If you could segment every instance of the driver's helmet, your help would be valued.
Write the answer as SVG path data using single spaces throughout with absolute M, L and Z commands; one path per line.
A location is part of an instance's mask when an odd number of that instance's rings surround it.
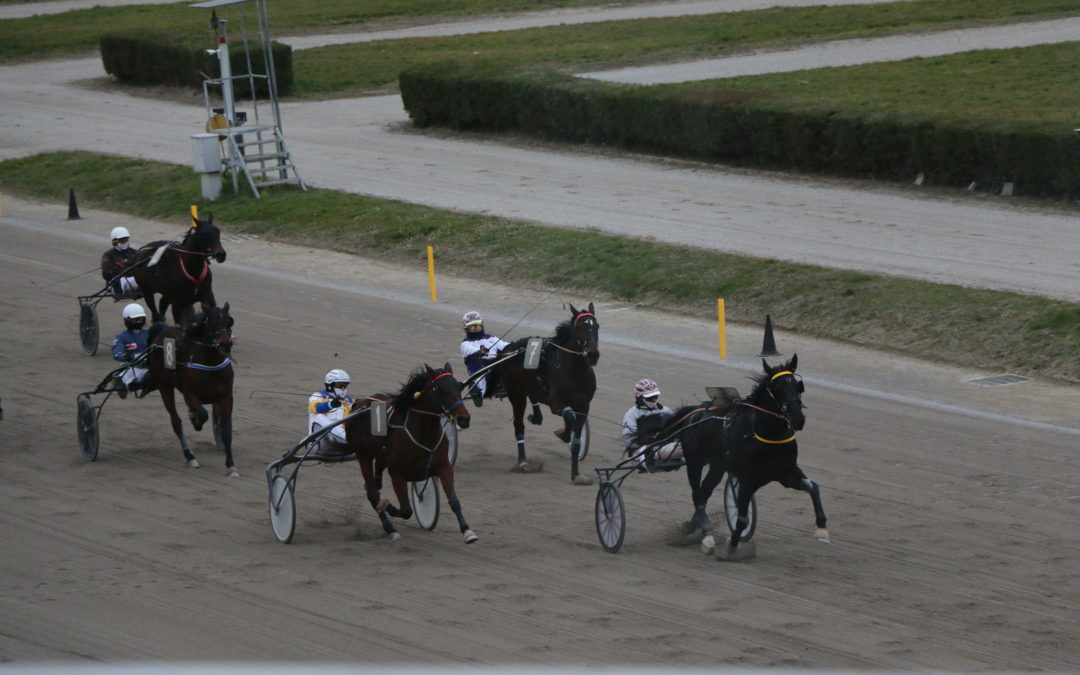
M 333 369 L 326 373 L 324 378 L 324 382 L 327 392 L 340 397 L 344 396 L 350 383 L 350 379 L 348 373 L 341 369 Z
M 127 229 L 121 226 L 112 228 L 111 235 L 111 241 L 114 245 L 130 238 L 130 235 Z
M 657 384 L 654 380 L 647 378 L 643 378 L 636 383 L 634 389 L 635 399 L 640 401 L 648 407 L 653 407 L 658 401 L 661 392 L 660 391 Z
M 483 316 L 479 312 L 471 311 L 463 315 L 462 320 L 462 324 L 464 329 L 467 334 L 472 334 L 483 333 L 484 329 L 483 321 L 484 322 Z
M 131 303 L 124 307 L 122 311 L 122 315 L 125 327 L 129 330 L 138 330 L 144 328 L 146 321 L 146 313 L 142 306 L 137 303 Z

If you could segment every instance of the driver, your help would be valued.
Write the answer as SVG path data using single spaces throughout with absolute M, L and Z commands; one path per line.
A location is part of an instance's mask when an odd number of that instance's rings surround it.
M 331 425 L 343 419 L 354 400 L 347 392 L 350 382 L 349 374 L 341 369 L 332 369 L 324 376 L 324 389 L 314 393 L 309 397 L 308 410 L 309 414 L 308 431 L 312 432 Z M 320 440 L 316 449 L 321 454 L 348 454 L 352 452 L 347 443 L 344 424 L 339 424 Z
M 114 360 L 125 363 L 132 363 L 147 349 L 148 335 L 145 329 L 146 313 L 142 306 L 137 303 L 130 303 L 123 308 L 122 313 L 125 330 L 115 336 L 112 346 L 112 353 Z M 114 385 L 120 398 L 126 398 L 127 392 L 142 389 L 149 391 L 150 386 L 148 372 L 144 362 L 139 366 L 128 366 L 117 377 Z
M 659 401 L 660 390 L 655 380 L 644 378 L 636 383 L 634 389 L 635 402 L 625 414 L 622 427 L 622 439 L 626 447 L 627 457 L 639 457 L 644 454 L 646 462 L 651 465 L 656 459 L 676 459 L 682 457 L 682 449 L 677 440 L 665 444 L 657 448 L 649 446 L 648 436 L 664 428 L 671 420 L 674 414 L 672 410 L 666 407 Z M 647 448 L 652 451 L 646 453 Z
M 460 350 L 469 374 L 473 374 L 498 357 L 500 352 L 509 344 L 505 341 L 484 331 L 484 318 L 479 312 L 471 311 L 463 315 L 462 320 L 465 336 L 461 343 Z M 482 406 L 483 398 L 487 392 L 488 376 L 484 375 L 477 380 L 472 390 L 473 403 L 478 407 Z
M 118 226 L 113 228 L 111 232 L 111 247 L 101 257 L 101 272 L 104 279 L 109 285 L 115 300 L 139 296 L 137 284 L 132 276 L 120 276 L 128 270 L 137 253 L 129 244 L 130 236 L 126 228 Z

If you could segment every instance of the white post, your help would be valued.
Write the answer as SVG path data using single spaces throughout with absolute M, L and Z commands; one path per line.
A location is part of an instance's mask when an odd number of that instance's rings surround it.
M 225 22 L 221 20 L 220 25 L 219 47 L 217 51 L 219 59 L 222 84 L 222 93 L 224 101 L 225 115 L 230 127 L 235 125 L 235 110 L 233 92 L 233 85 L 231 77 L 231 64 L 229 58 L 227 39 L 225 28 Z

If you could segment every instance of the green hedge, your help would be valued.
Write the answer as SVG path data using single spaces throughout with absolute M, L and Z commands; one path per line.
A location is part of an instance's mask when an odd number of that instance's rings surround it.
M 810 108 L 751 91 L 687 91 L 671 86 L 640 86 L 605 83 L 551 71 L 507 70 L 491 64 L 459 62 L 420 67 L 400 73 L 399 82 L 405 109 L 416 126 L 444 126 L 465 130 L 518 131 L 549 139 L 616 146 L 637 151 L 748 166 L 909 181 L 921 172 L 933 184 L 965 187 L 974 182 L 981 188 L 998 190 L 1004 182 L 1013 182 L 1018 194 L 1080 198 L 1080 150 L 1071 130 L 1057 132 L 1012 123 L 937 124 L 933 119 L 906 119 L 895 115 Z
M 206 53 L 211 44 L 203 37 L 179 34 L 119 32 L 102 35 L 99 43 L 105 71 L 122 83 L 149 85 L 161 84 L 202 88 L 205 74 L 215 79 L 221 74 L 218 56 Z M 292 93 L 294 80 L 291 46 L 273 41 L 271 45 L 279 97 Z M 249 74 L 247 59 L 241 44 L 230 45 L 230 64 L 234 76 Z M 265 75 L 263 51 L 260 45 L 251 46 L 251 73 L 258 75 Z M 235 97 L 249 97 L 251 93 L 248 78 L 232 80 Z M 264 98 L 268 96 L 266 78 L 255 78 L 256 95 Z

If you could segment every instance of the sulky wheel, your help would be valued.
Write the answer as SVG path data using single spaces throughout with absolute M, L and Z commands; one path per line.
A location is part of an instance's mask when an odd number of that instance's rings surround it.
M 293 537 L 295 528 L 296 517 L 295 512 L 295 504 L 292 484 L 283 474 L 279 473 L 272 478 L 269 493 L 269 513 L 272 527 L 279 542 L 284 543 L 289 543 Z
M 458 447 L 458 432 L 456 423 L 452 418 L 443 417 L 442 422 L 443 430 L 446 435 L 448 444 L 448 460 L 452 467 L 456 462 Z
M 605 482 L 600 484 L 595 505 L 595 516 L 597 532 L 601 544 L 605 550 L 611 553 L 616 553 L 621 547 L 625 533 L 625 514 L 623 501 L 619 489 L 612 483 Z
M 578 449 L 578 461 L 584 460 L 588 453 L 590 438 L 590 432 L 589 421 L 587 417 L 582 426 L 580 433 L 580 443 Z M 571 443 L 569 444 L 572 449 L 573 440 L 574 440 L 573 434 L 571 434 Z
M 430 478 L 421 482 L 414 482 L 409 484 L 409 492 L 410 504 L 414 512 L 418 525 L 422 528 L 429 531 L 434 529 L 437 524 L 439 516 L 439 491 L 436 479 Z
M 89 397 L 83 396 L 77 400 L 77 430 L 81 452 L 88 461 L 93 461 L 97 458 L 99 443 L 99 436 L 97 412 Z
M 97 351 L 99 344 L 99 324 L 98 317 L 95 305 L 83 302 L 80 306 L 80 340 L 84 354 L 88 356 L 93 356 Z
M 733 476 L 729 475 L 724 486 L 724 513 L 729 529 L 733 534 L 736 528 L 738 515 L 736 502 L 739 486 L 738 480 Z M 739 541 L 749 541 L 756 530 L 756 500 L 752 495 L 748 508 L 748 516 L 749 522 Z

